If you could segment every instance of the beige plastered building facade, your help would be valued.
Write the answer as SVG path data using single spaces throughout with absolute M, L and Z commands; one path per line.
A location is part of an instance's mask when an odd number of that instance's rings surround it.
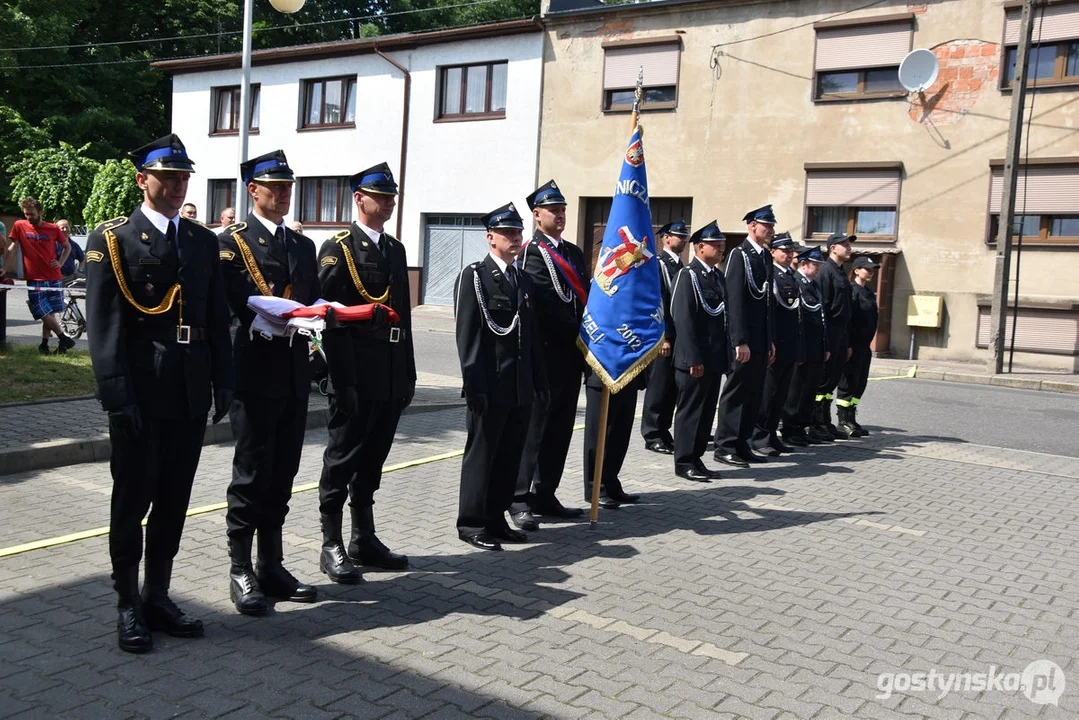
M 630 120 L 621 96 L 607 92 L 620 82 L 607 67 L 653 41 L 677 48 L 675 100 L 667 87 L 654 97 L 658 108 L 641 113 L 654 224 L 683 213 L 694 229 L 714 218 L 728 236 L 745 231 L 744 213 L 768 202 L 774 205 L 778 226 L 800 240 L 813 230 L 808 202 L 812 179 L 892 175 L 898 180 L 882 192 L 894 194 L 894 234 L 856 242 L 855 250 L 880 255 L 886 264 L 881 294 L 882 324 L 875 351 L 906 358 L 910 339 L 906 304 L 911 295 L 943 296 L 941 327 L 917 329 L 917 359 L 984 362 L 996 250 L 989 237 L 993 166 L 1005 157 L 1012 94 L 999 81 L 1006 55 L 1005 19 L 1019 17 L 1013 5 L 987 0 L 943 0 L 921 3 L 824 0 L 800 2 L 665 1 L 617 6 L 585 5 L 589 0 L 544 0 L 545 49 L 538 181 L 555 178 L 568 200 L 567 235 L 588 248 L 605 218 L 603 202 L 609 203 L 628 137 Z M 1018 366 L 1076 371 L 1079 342 L 1079 241 L 1035 244 L 1029 236 L 1020 256 Z M 1040 200 L 1070 228 L 1067 209 L 1079 215 L 1079 88 L 1066 77 L 1037 87 L 1029 133 L 1030 185 L 1044 184 Z M 886 89 L 874 95 L 864 75 L 861 96 L 823 97 L 820 74 L 844 64 L 823 56 L 838 43 L 854 56 L 883 52 L 885 64 L 913 48 L 928 48 L 939 58 L 940 76 L 924 95 Z M 869 36 L 868 48 L 857 44 L 874 28 L 865 19 L 910 28 L 905 47 L 887 47 L 895 38 Z M 1068 16 L 1054 26 L 1045 19 L 1048 31 L 1068 34 Z M 1079 29 L 1079 3 L 1064 3 L 1063 14 L 1073 11 Z

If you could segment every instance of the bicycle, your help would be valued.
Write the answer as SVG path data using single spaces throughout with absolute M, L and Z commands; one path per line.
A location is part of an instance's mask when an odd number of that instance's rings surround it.
M 66 302 L 60 318 L 61 327 L 66 334 L 77 341 L 87 330 L 86 320 L 77 301 L 78 297 L 85 297 L 85 291 L 86 279 L 81 277 L 76 277 L 69 283 L 65 283 Z M 78 291 L 77 295 L 74 291 Z

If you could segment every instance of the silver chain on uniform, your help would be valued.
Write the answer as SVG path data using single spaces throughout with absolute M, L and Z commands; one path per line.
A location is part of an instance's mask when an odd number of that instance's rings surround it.
M 556 294 L 562 302 L 569 303 L 573 301 L 574 297 L 572 291 L 568 287 L 566 291 L 563 291 L 561 281 L 558 276 L 558 272 L 548 250 L 540 243 L 535 243 L 542 258 L 546 265 L 552 281 Z
M 701 305 L 707 314 L 713 317 L 723 314 L 725 310 L 725 302 L 721 302 L 718 306 L 714 307 L 709 305 L 704 299 L 697 275 L 694 271 L 688 270 L 698 299 Z
M 769 283 L 767 279 L 767 270 L 766 277 L 761 286 L 756 286 L 755 278 L 748 255 L 743 250 L 741 253 L 744 261 L 745 267 L 747 288 L 754 299 L 759 300 L 763 298 L 767 292 Z
M 474 272 L 473 277 L 473 283 L 477 300 L 486 323 L 493 333 L 500 336 L 505 336 L 513 332 L 518 327 L 520 314 L 519 311 L 515 314 L 509 327 L 503 327 L 494 322 L 489 312 L 486 301 L 482 291 L 479 273 Z
M 799 293 L 799 297 L 795 298 L 793 304 L 788 305 L 784 304 L 784 300 L 779 293 L 779 287 L 777 283 L 773 283 L 773 293 L 777 301 L 777 305 L 787 310 L 797 310 L 801 303 L 800 291 Z

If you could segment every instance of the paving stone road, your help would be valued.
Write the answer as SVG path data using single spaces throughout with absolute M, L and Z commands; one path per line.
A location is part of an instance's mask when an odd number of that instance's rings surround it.
M 386 474 L 374 510 L 383 540 L 412 559 L 408 573 L 368 573 L 364 585 L 336 587 L 316 570 L 319 539 L 316 490 L 296 493 L 286 527 L 286 562 L 298 576 L 321 586 L 321 602 L 310 606 L 282 603 L 264 619 L 239 616 L 229 603 L 223 512 L 211 509 L 188 519 L 171 594 L 184 609 L 207 622 L 206 638 L 185 641 L 157 635 L 153 653 L 137 657 L 118 651 L 105 536 L 3 557 L 5 547 L 107 525 L 109 468 L 99 463 L 0 477 L 0 717 L 143 718 L 466 718 L 1070 718 L 1079 715 L 1079 620 L 1074 603 L 1079 594 L 1079 458 L 988 446 L 888 427 L 865 440 L 805 452 L 751 471 L 730 471 L 710 486 L 675 479 L 669 461 L 633 443 L 622 477 L 627 490 L 645 494 L 643 504 L 604 512 L 596 531 L 584 523 L 545 524 L 530 544 L 484 554 L 458 541 L 454 532 L 459 456 L 400 468 Z M 1052 660 L 1071 682 L 1056 706 L 1031 702 L 1022 690 L 912 692 L 906 682 L 913 673 L 1020 673 L 1036 660 Z M 458 450 L 464 445 L 463 410 L 453 409 L 405 417 L 389 462 L 394 466 Z M 230 445 L 206 447 L 191 505 L 203 509 L 223 500 L 231 459 Z M 559 497 L 581 505 L 581 433 L 577 431 Z M 310 430 L 297 487 L 317 481 L 326 431 Z M 877 406 L 872 416 L 887 427 L 887 411 Z

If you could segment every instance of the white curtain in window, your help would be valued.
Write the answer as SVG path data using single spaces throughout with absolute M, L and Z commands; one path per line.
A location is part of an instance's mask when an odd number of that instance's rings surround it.
M 443 94 L 443 98 L 441 112 L 442 115 L 451 115 L 460 113 L 460 109 L 461 97 L 460 88 L 462 72 L 461 68 L 449 68 L 444 71 Z
M 336 220 L 337 216 L 337 206 L 338 180 L 331 178 L 321 179 L 321 202 L 319 210 L 319 221 L 324 222 L 332 222 Z
M 227 130 L 234 129 L 231 119 L 232 115 L 232 91 L 227 89 L 217 91 L 218 104 L 217 109 L 216 130 Z
M 325 83 L 325 109 L 324 124 L 335 124 L 341 122 L 342 100 L 342 84 L 340 80 L 330 81 Z
M 317 199 L 317 189 L 318 181 L 313 179 L 305 179 L 300 182 L 301 188 L 301 215 L 300 220 L 303 222 L 314 222 L 318 220 L 316 203 Z
M 488 65 L 467 67 L 465 113 L 480 113 L 485 112 L 486 98 L 486 85 Z
M 322 82 L 311 82 L 308 86 L 308 95 L 307 104 L 308 108 L 307 119 L 307 125 L 319 125 L 321 121 Z
M 260 104 L 260 86 L 253 86 L 251 89 L 252 94 L 250 120 L 249 125 L 249 129 L 257 129 L 259 126 Z
M 336 219 L 340 222 L 350 222 L 352 217 L 353 197 L 351 187 L 347 178 L 341 178 L 338 182 L 339 186 L 338 215 Z
M 345 122 L 355 122 L 356 110 L 356 84 L 355 80 L 346 81 L 346 107 Z
M 491 103 L 490 112 L 504 111 L 506 107 L 507 81 L 508 63 L 499 63 L 492 66 L 492 74 Z

